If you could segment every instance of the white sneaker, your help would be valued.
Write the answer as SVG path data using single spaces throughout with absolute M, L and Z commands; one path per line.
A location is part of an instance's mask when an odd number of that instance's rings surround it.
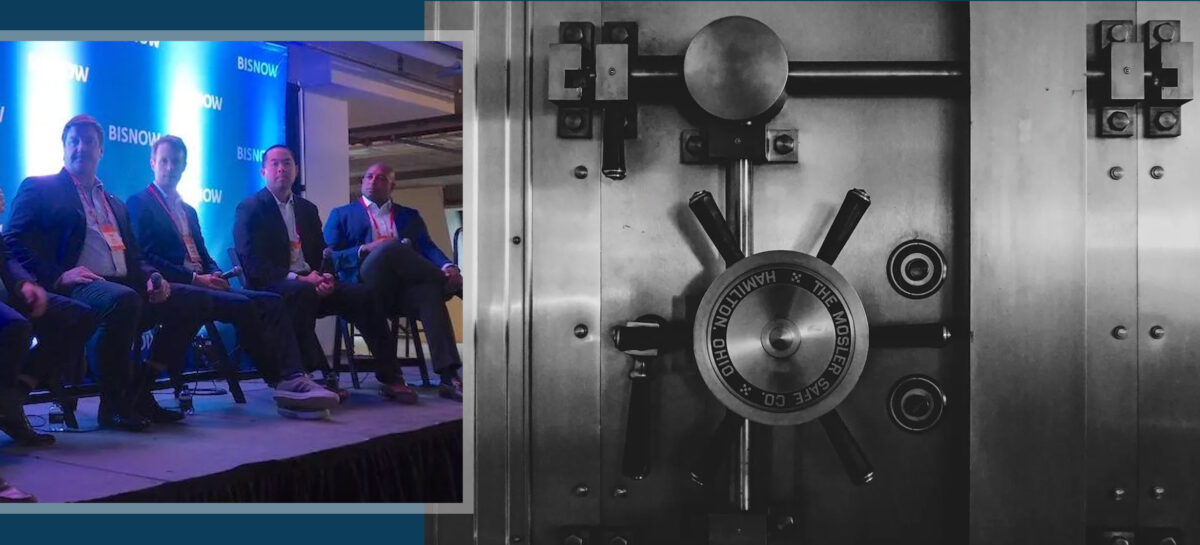
M 279 407 L 294 410 L 311 410 L 315 411 L 332 409 L 338 405 L 340 400 L 338 394 L 330 391 L 303 374 L 298 377 L 282 381 L 275 387 L 273 397 Z

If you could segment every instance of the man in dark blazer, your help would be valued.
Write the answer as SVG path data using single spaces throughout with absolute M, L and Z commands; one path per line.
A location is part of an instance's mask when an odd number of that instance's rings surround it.
M 315 322 L 318 317 L 334 314 L 344 316 L 361 331 L 369 349 L 379 363 L 377 373 L 383 396 L 403 403 L 415 403 L 418 396 L 397 377 L 394 345 L 391 341 L 384 312 L 373 294 L 363 286 L 337 282 L 332 273 L 331 255 L 328 259 L 318 209 L 313 203 L 293 194 L 292 189 L 297 173 L 297 166 L 293 154 L 286 146 L 276 145 L 267 149 L 263 156 L 261 173 L 267 186 L 241 202 L 237 209 L 234 234 L 236 249 L 251 287 L 279 293 L 291 312 L 301 351 L 310 370 L 320 369 L 327 378 L 334 376 L 315 332 Z
M 164 409 L 157 404 L 150 389 L 157 373 L 170 367 L 182 368 L 188 345 L 212 308 L 208 298 L 190 286 L 162 281 L 156 269 L 143 261 L 124 204 L 105 190 L 96 173 L 103 150 L 103 128 L 91 116 L 81 115 L 72 118 L 63 129 L 64 168 L 55 175 L 26 178 L 20 186 L 4 236 L 17 259 L 43 286 L 90 306 L 99 323 L 95 336 L 101 395 L 98 419 L 101 427 L 140 431 L 152 423 L 182 420 L 182 413 Z M 161 324 L 154 338 L 149 365 L 135 370 L 130 363 L 130 349 L 141 331 Z
M 55 443 L 54 435 L 36 433 L 29 424 L 23 407 L 29 392 L 39 384 L 61 374 L 63 366 L 76 364 L 81 358 L 85 342 L 96 327 L 90 307 L 66 297 L 47 293 L 13 257 L 7 244 L 0 237 L 0 281 L 6 296 L 0 304 L 0 429 L 19 443 L 25 445 L 46 445 Z M 0 215 L 4 209 L 3 194 L 0 192 Z M 36 347 L 30 348 L 33 336 L 38 340 Z
M 186 166 L 187 148 L 181 138 L 167 134 L 152 144 L 150 165 L 155 179 L 146 189 L 129 197 L 127 204 L 134 230 L 145 259 L 159 270 L 168 281 L 195 286 L 212 301 L 212 319 L 233 324 L 240 343 L 255 364 L 263 378 L 274 390 L 274 398 L 281 408 L 296 410 L 316 410 L 331 409 L 339 403 L 338 395 L 317 385 L 305 374 L 295 334 L 287 317 L 282 298 L 277 294 L 264 291 L 232 290 L 206 247 L 195 209 L 180 198 L 177 188 Z
M 431 240 L 424 222 L 417 210 L 392 202 L 393 169 L 386 164 L 377 163 L 370 166 L 363 177 L 361 198 L 332 210 L 324 231 L 324 240 L 332 250 L 339 277 L 344 282 L 364 284 L 379 296 L 390 313 L 418 317 L 423 324 L 435 372 L 440 375 L 439 396 L 461 401 L 461 382 L 456 376 L 461 364 L 452 324 L 445 303 L 447 293 L 462 292 L 462 278 L 459 270 Z

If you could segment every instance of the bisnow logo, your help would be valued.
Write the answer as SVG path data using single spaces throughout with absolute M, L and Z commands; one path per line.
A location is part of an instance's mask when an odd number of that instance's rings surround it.
M 222 202 L 223 190 L 210 188 L 202 188 L 200 194 L 202 203 L 220 204 Z
M 238 160 L 260 163 L 266 150 L 241 146 L 237 146 L 236 155 Z
M 223 97 L 205 93 L 198 93 L 197 97 L 197 101 L 202 108 L 214 110 L 218 111 L 222 110 L 223 104 Z
M 134 144 L 145 146 L 149 146 L 155 141 L 162 136 L 162 133 L 147 130 L 113 125 L 109 125 L 108 130 L 108 140 L 113 142 Z
M 154 48 L 160 48 L 160 41 L 135 41 L 134 43 Z
M 40 55 L 31 55 L 32 66 L 33 70 L 39 72 L 45 71 L 51 73 L 60 73 L 68 79 L 81 83 L 87 83 L 90 75 L 90 67 L 85 65 L 78 64 L 58 58 L 52 58 Z
M 237 58 L 237 66 L 238 70 L 257 74 L 274 78 L 278 78 L 280 64 L 274 64 L 246 57 L 239 56 Z

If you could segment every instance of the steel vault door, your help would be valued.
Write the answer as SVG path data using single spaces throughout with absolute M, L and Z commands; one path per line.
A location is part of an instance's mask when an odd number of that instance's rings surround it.
M 641 55 L 681 55 L 694 33 L 721 16 L 744 15 L 766 23 L 781 37 L 791 60 L 852 61 L 965 61 L 967 6 L 942 4 L 757 4 L 527 3 L 531 53 L 529 259 L 532 267 L 530 289 L 530 537 L 537 543 L 565 543 L 588 532 L 590 542 L 676 543 L 707 522 L 708 513 L 733 510 L 725 487 L 698 488 L 686 471 L 725 411 L 703 384 L 691 355 L 676 350 L 657 360 L 650 417 L 654 431 L 649 476 L 633 481 L 620 471 L 629 407 L 631 358 L 614 348 L 609 330 L 650 312 L 685 323 L 708 285 L 724 266 L 686 206 L 689 195 L 705 189 L 724 202 L 724 167 L 680 164 L 680 131 L 696 127 L 671 103 L 644 104 L 638 107 L 637 138 L 626 141 L 628 176 L 619 182 L 600 177 L 601 140 L 598 117 L 593 139 L 560 139 L 556 130 L 556 107 L 547 100 L 549 45 L 558 42 L 560 21 L 637 22 Z M 879 96 L 879 89 L 862 89 L 864 96 L 792 97 L 767 127 L 797 129 L 798 164 L 758 165 L 753 174 L 754 251 L 783 249 L 815 254 L 847 189 L 864 188 L 873 203 L 837 262 L 837 268 L 858 291 L 873 325 L 954 321 L 963 317 L 964 297 L 957 273 L 968 268 L 961 258 L 968 146 L 965 97 Z M 878 477 L 866 487 L 851 484 L 818 423 L 774 429 L 770 450 L 754 469 L 756 509 L 781 515 L 765 520 L 789 542 L 843 543 L 892 541 L 943 543 L 960 541 L 966 526 L 964 349 L 956 344 L 942 349 L 872 349 L 860 382 L 839 409 L 873 464 Z M 898 244 L 919 237 L 943 251 L 951 271 L 942 289 L 925 299 L 906 299 L 887 283 L 887 257 Z M 949 393 L 948 417 L 928 432 L 903 431 L 888 418 L 888 394 L 899 379 L 924 374 Z M 736 529 L 726 528 L 725 539 L 735 539 Z
M 1193 102 L 1181 106 L 1180 136 L 1152 138 L 1147 107 L 1135 111 L 1136 135 L 1131 138 L 1101 138 L 1096 135 L 1101 122 L 1092 108 L 1088 142 L 1088 356 L 1088 518 L 1090 543 L 1113 543 L 1118 532 L 1129 532 L 1128 542 L 1156 545 L 1195 542 L 1200 535 L 1200 466 L 1196 465 L 1200 449 L 1200 371 L 1195 359 L 1200 350 L 1200 282 L 1194 272 L 1200 264 L 1200 187 L 1194 182 L 1200 169 L 1200 134 L 1196 132 Z M 1089 4 L 1088 21 L 1131 20 L 1137 27 L 1136 39 L 1144 43 L 1155 29 L 1153 21 L 1179 21 L 1180 40 L 1192 43 L 1200 30 L 1200 6 L 1186 3 Z

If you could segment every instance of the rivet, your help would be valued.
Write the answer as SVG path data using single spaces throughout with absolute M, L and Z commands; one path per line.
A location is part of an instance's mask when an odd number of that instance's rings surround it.
M 1154 339 L 1161 339 L 1165 337 L 1165 328 L 1158 325 L 1154 325 L 1150 330 L 1149 335 Z
M 585 497 L 590 493 L 590 488 L 584 483 L 580 483 L 575 486 L 572 493 L 577 497 Z
M 1128 332 L 1127 327 L 1119 325 L 1112 329 L 1111 334 L 1114 338 L 1119 340 L 1123 340 L 1127 338 Z
M 589 330 L 587 326 L 583 324 L 579 324 L 574 327 L 574 334 L 576 337 L 581 339 L 587 337 Z
M 1126 490 L 1121 487 L 1115 487 L 1112 491 L 1112 499 L 1115 501 L 1122 501 L 1126 494 Z
M 1161 486 L 1153 486 L 1150 491 L 1150 496 L 1152 499 L 1159 500 L 1163 498 L 1165 494 L 1165 487 Z
M 583 165 L 578 165 L 573 171 L 574 176 L 579 179 L 585 179 L 588 175 L 588 171 L 587 167 Z
M 1122 179 L 1124 175 L 1124 171 L 1122 167 L 1118 166 L 1112 166 L 1108 171 L 1108 176 L 1113 180 L 1118 180 Z
M 515 236 L 511 238 L 512 244 L 516 245 L 520 245 L 522 240 L 520 236 Z
M 628 490 L 624 487 L 616 487 L 612 495 L 617 498 L 624 498 L 628 496 Z
M 1150 169 L 1150 176 L 1154 179 L 1162 179 L 1165 173 L 1165 169 L 1161 166 L 1155 166 Z

